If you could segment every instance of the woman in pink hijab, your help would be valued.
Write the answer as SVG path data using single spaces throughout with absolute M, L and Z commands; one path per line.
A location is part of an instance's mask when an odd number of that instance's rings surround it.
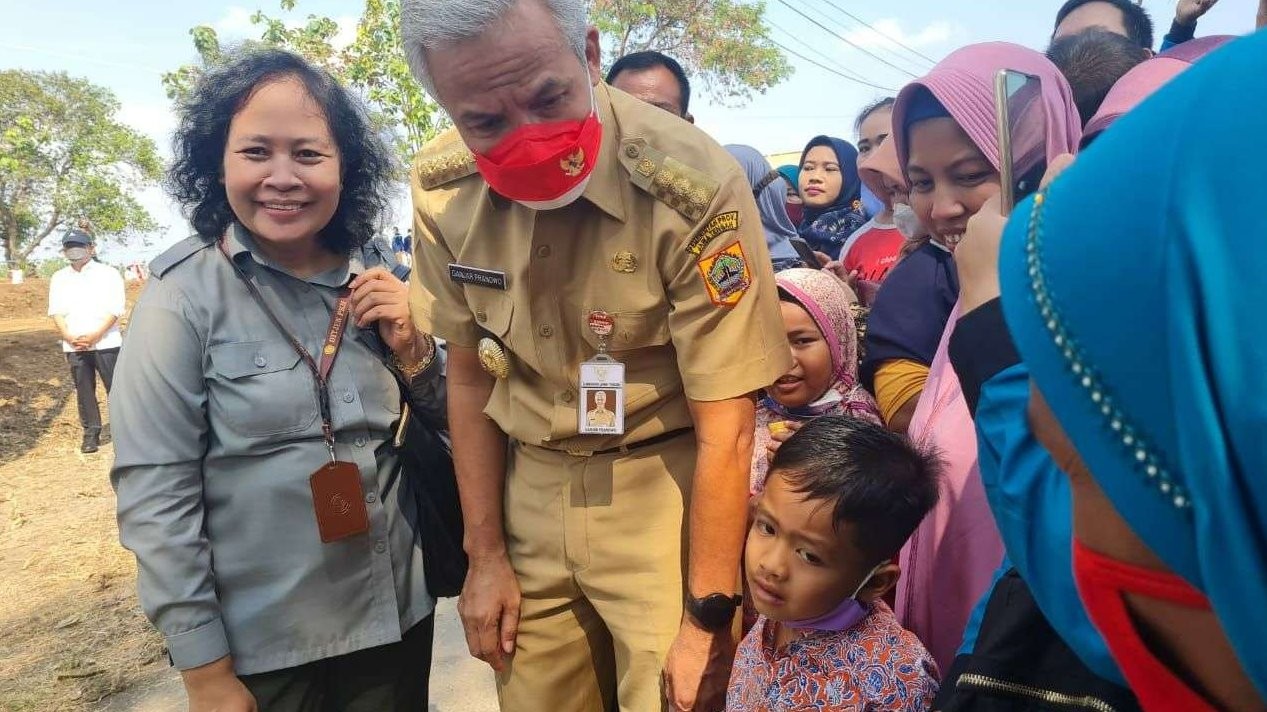
M 1039 78 L 1041 89 L 1018 115 L 1013 132 L 1015 156 L 1031 156 L 1035 165 L 1023 165 L 1017 176 L 1032 174 L 1059 155 L 1077 151 L 1082 129 L 1071 91 L 1058 69 L 1038 52 L 1005 42 L 970 45 L 951 54 L 926 76 L 907 85 L 899 94 L 894 112 L 894 146 L 910 190 L 911 206 L 938 249 L 953 253 L 971 217 L 1000 190 L 1000 152 L 995 125 L 994 78 L 1001 69 L 1013 69 Z M 923 522 L 901 553 L 902 578 L 897 589 L 896 611 L 901 623 L 920 637 L 944 671 L 950 669 L 974 607 L 988 590 L 1005 554 L 985 494 L 977 465 L 976 434 L 959 382 L 948 360 L 947 345 L 957 319 L 957 306 L 945 325 L 907 432 L 914 442 L 938 448 L 948 464 L 939 503 Z M 888 305 L 900 318 L 902 309 L 919 310 L 922 304 Z M 915 315 L 908 322 L 921 323 Z

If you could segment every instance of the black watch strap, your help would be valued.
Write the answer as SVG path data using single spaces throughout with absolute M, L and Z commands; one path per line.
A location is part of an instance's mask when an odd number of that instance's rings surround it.
M 735 613 L 742 604 L 742 596 L 719 593 L 715 593 L 701 598 L 687 597 L 686 604 L 687 613 L 701 627 L 711 632 L 718 632 L 727 628 L 733 623 Z

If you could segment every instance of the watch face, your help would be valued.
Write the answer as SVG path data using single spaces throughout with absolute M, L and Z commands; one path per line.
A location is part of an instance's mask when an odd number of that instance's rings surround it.
M 728 596 L 719 593 L 689 602 L 688 609 L 692 616 L 706 629 L 715 630 L 728 626 L 733 620 L 735 612 L 742 600 L 740 596 Z

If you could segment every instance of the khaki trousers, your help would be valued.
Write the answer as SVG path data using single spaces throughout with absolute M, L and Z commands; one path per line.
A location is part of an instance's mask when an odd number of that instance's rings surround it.
M 498 691 L 502 712 L 658 712 L 665 707 L 661 674 L 667 653 L 679 630 L 682 615 L 688 509 L 696 452 L 694 432 L 689 433 L 623 454 L 581 457 L 521 444 L 512 447 L 505 497 L 505 516 L 508 552 L 522 591 L 522 607 L 515 654 L 507 672 L 498 677 Z

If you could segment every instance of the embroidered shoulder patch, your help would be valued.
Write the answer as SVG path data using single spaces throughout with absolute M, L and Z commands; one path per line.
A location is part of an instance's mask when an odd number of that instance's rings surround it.
M 718 237 L 728 232 L 737 230 L 740 225 L 739 213 L 734 210 L 714 216 L 689 242 L 687 248 L 688 253 L 699 257 L 706 247 Z
M 716 306 L 732 307 L 738 304 L 751 285 L 752 279 L 746 256 L 741 243 L 737 241 L 722 250 L 699 261 L 698 266 L 712 301 Z

